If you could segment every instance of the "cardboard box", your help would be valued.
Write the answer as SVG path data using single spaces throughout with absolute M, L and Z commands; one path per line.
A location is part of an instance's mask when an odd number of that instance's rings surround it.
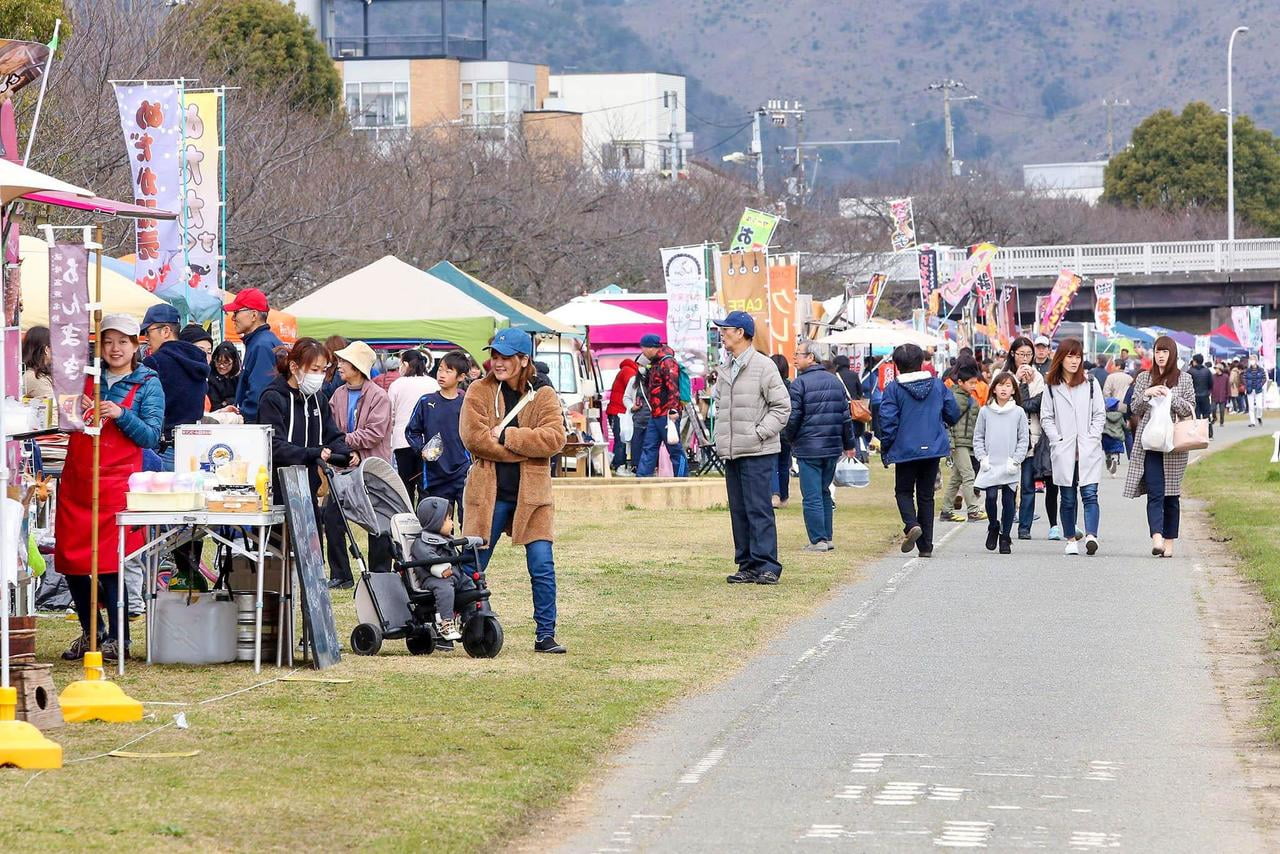
M 229 580 L 231 589 L 236 592 L 245 592 L 256 591 L 256 565 L 254 561 L 242 556 L 233 556 Z M 278 592 L 282 590 L 282 576 L 283 562 L 278 558 L 268 556 L 266 560 L 266 568 L 264 586 L 264 590 Z

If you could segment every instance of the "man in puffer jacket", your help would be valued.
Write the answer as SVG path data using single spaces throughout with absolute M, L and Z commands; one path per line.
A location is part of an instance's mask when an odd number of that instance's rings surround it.
M 893 360 L 898 372 L 897 378 L 886 386 L 881 407 L 881 455 L 885 465 L 895 464 L 895 496 L 904 526 L 903 554 L 917 548 L 921 557 L 931 557 L 933 552 L 934 488 L 941 460 L 952 452 L 947 427 L 960 420 L 960 411 L 955 397 L 940 380 L 921 368 L 924 358 L 923 350 L 912 343 L 894 348 Z
M 803 504 L 803 514 L 809 542 L 804 551 L 823 552 L 833 550 L 833 504 L 830 489 L 840 455 L 854 456 L 856 446 L 848 399 L 841 379 L 825 370 L 813 355 L 810 342 L 801 341 L 797 346 L 795 363 L 798 373 L 790 388 L 791 413 L 782 437 L 788 442 L 798 463 Z
M 1258 363 L 1256 355 L 1249 358 L 1249 365 L 1244 371 L 1241 379 L 1243 390 L 1247 400 L 1248 423 L 1250 427 L 1263 424 L 1264 392 L 1267 381 L 1267 373 Z

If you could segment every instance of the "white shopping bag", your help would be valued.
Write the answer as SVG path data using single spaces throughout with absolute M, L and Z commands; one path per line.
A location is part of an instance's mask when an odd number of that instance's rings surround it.
M 1142 444 L 1145 450 L 1164 453 L 1171 452 L 1174 446 L 1173 424 L 1171 412 L 1172 397 L 1167 394 L 1154 398 L 1151 402 L 1151 411 L 1143 431 Z
M 847 457 L 842 457 L 837 464 L 834 479 L 835 485 L 841 487 L 852 487 L 861 488 L 870 485 L 870 475 L 868 467 L 855 459 Z
M 628 412 L 624 412 L 618 416 L 619 422 L 619 434 L 618 438 L 624 443 L 630 443 L 634 435 L 634 423 L 632 413 Z
M 673 445 L 679 444 L 680 438 L 675 420 L 668 417 L 666 431 L 666 444 Z

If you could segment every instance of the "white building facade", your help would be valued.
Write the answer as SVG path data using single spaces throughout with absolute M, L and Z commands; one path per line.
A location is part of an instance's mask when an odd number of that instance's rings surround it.
M 659 173 L 669 175 L 684 175 L 694 138 L 686 129 L 685 93 L 686 83 L 684 76 L 654 72 L 633 73 L 580 73 L 551 75 L 545 108 L 563 110 L 582 114 L 583 140 L 583 157 L 586 165 L 619 174 Z

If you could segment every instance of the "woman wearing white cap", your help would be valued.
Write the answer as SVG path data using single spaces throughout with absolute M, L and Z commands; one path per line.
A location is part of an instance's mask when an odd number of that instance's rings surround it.
M 86 432 L 72 432 L 59 488 L 55 526 L 55 566 L 66 577 L 83 633 L 63 654 L 65 660 L 80 660 L 88 650 L 91 603 L 91 558 L 89 530 L 98 525 L 99 602 L 108 604 L 109 637 L 100 645 L 104 660 L 116 660 L 119 654 L 122 629 L 126 656 L 129 642 L 128 625 L 119 626 L 115 605 L 119 594 L 119 530 L 114 519 L 117 513 L 125 510 L 129 476 L 142 470 L 143 449 L 158 446 L 164 422 L 165 396 L 156 372 L 140 365 L 138 357 L 139 322 L 126 314 L 107 315 L 100 324 L 102 363 L 102 397 L 95 416 L 100 426 L 98 477 L 98 515 L 93 518 L 93 440 Z M 77 406 L 89 424 L 94 420 L 91 378 L 86 380 L 84 394 L 79 401 L 69 399 L 59 402 L 61 407 Z M 139 528 L 126 534 L 125 551 L 134 551 L 142 545 L 143 533 Z

